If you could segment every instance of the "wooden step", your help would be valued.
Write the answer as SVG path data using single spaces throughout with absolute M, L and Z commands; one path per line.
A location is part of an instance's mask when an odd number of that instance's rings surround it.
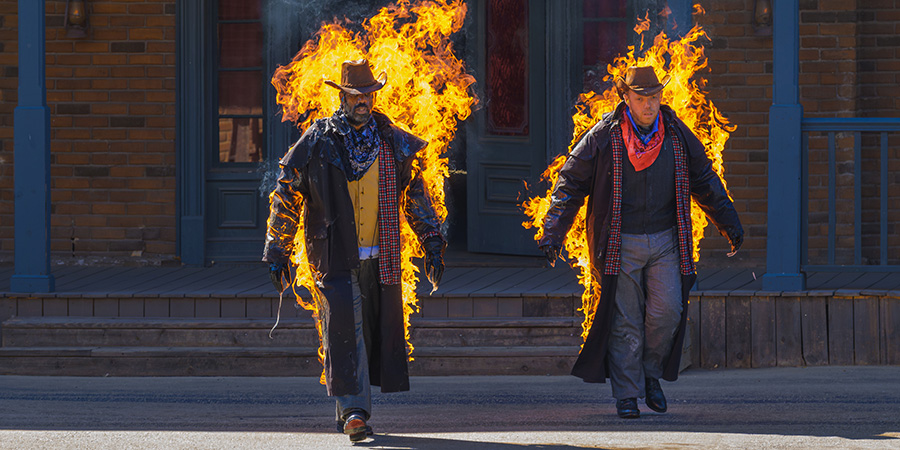
M 275 323 L 274 319 L 152 319 L 130 318 L 62 317 L 24 317 L 6 320 L 2 326 L 2 346 L 7 347 L 47 347 L 82 346 L 90 347 L 113 346 L 192 347 L 212 346 L 227 347 L 271 347 L 301 345 L 314 345 L 319 339 L 312 320 L 292 319 L 282 320 L 269 338 L 269 332 Z
M 275 321 L 267 319 L 176 319 L 65 317 L 28 317 L 10 319 L 2 323 L 2 345 L 0 349 L 0 374 L 18 375 L 123 376 L 318 376 L 322 369 L 316 353 L 318 340 L 312 319 L 288 319 L 281 322 L 270 340 L 267 333 Z M 556 317 L 499 319 L 439 319 L 413 318 L 411 331 L 414 350 L 410 370 L 413 375 L 567 374 L 580 346 L 580 322 L 572 318 Z
M 105 346 L 126 347 L 274 347 L 304 345 L 312 346 L 317 343 L 318 337 L 312 320 L 294 319 L 282 320 L 270 338 L 269 333 L 275 321 L 268 319 L 147 319 L 125 318 L 59 317 L 12 318 L 2 324 L 2 346 L 7 347 L 101 347 Z M 420 319 L 411 320 L 411 341 L 415 347 L 478 346 L 553 346 L 580 345 L 580 322 L 572 318 L 461 319 Z
M 127 376 L 318 376 L 322 369 L 314 347 L 249 347 L 243 348 L 215 347 L 4 347 L 0 349 L 0 375 Z M 415 376 L 467 375 L 562 375 L 568 372 L 578 352 L 578 346 L 515 346 L 511 347 L 424 347 L 415 349 L 409 372 Z

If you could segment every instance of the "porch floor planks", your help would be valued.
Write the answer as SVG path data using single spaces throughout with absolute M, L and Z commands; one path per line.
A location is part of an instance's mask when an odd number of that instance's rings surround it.
M 547 269 L 531 268 L 520 268 L 519 271 L 493 284 L 472 291 L 469 295 L 475 297 L 485 297 L 496 296 L 497 293 L 516 285 L 525 280 L 533 278 L 540 272 Z
M 708 289 L 705 280 L 711 279 L 717 274 L 726 268 L 722 267 L 715 267 L 705 268 L 698 265 L 697 268 L 697 272 L 698 276 L 697 281 L 695 284 L 696 290 L 703 290 Z
M 473 267 L 469 267 L 465 268 L 461 267 L 447 267 L 442 275 L 439 292 L 449 283 L 475 271 L 479 269 Z M 418 273 L 419 277 L 419 281 L 416 290 L 417 294 L 422 295 L 427 295 L 431 292 L 432 286 L 423 270 Z
M 272 283 L 268 274 L 268 270 L 264 269 L 263 274 L 256 278 L 248 280 L 245 285 L 234 289 L 235 297 L 272 297 L 277 298 L 278 294 Z M 305 288 L 297 288 L 297 293 L 303 298 L 312 298 Z
M 160 296 L 174 296 L 177 292 L 177 296 L 192 297 L 209 297 L 211 292 L 219 284 L 228 280 L 233 276 L 238 275 L 246 269 L 242 267 L 220 267 L 212 276 L 208 276 L 191 284 L 187 288 L 175 290 L 160 294 Z
M 725 268 L 708 277 L 700 277 L 698 272 L 699 288 L 700 291 L 712 290 L 715 291 L 724 291 L 736 289 L 735 285 L 740 285 L 744 283 L 735 283 L 732 280 L 744 274 L 750 275 L 746 269 L 730 268 Z
M 467 276 L 455 278 L 447 283 L 442 282 L 439 286 L 439 290 L 434 294 L 444 296 L 451 296 L 455 292 L 465 292 L 465 289 L 468 285 L 498 272 L 501 268 L 493 267 L 488 268 L 483 268 L 472 270 Z
M 274 294 L 276 291 L 269 277 L 267 268 L 254 268 L 246 267 L 236 275 L 227 280 L 221 282 L 210 289 L 209 293 L 211 297 L 237 297 L 241 292 L 245 291 L 247 286 L 252 284 L 255 286 L 259 280 L 266 281 Z
M 720 290 L 731 291 L 744 290 L 762 290 L 762 281 L 758 275 L 754 278 L 754 274 L 762 272 L 754 269 L 740 269 L 738 273 L 734 276 L 722 282 L 717 289 Z
M 169 283 L 178 279 L 182 272 L 182 268 L 170 267 L 161 267 L 150 270 L 144 271 L 136 277 L 132 279 L 130 284 L 117 289 L 110 290 L 108 297 L 133 297 L 135 293 L 139 292 L 147 288 L 159 285 L 161 283 Z
M 151 268 L 144 268 L 138 271 L 130 271 L 117 276 L 101 284 L 93 284 L 84 288 L 79 291 L 83 297 L 130 297 L 130 295 L 123 295 L 118 292 L 123 290 L 128 291 L 133 290 L 135 285 L 147 278 L 164 279 L 165 275 L 163 268 L 155 267 Z
M 475 291 L 500 284 L 506 279 L 522 271 L 522 268 L 501 268 L 501 269 L 462 285 L 458 285 L 458 287 L 444 291 L 440 288 L 438 292 L 442 292 L 445 296 L 469 296 Z
M 520 295 L 535 296 L 546 295 L 547 292 L 554 290 L 570 282 L 575 275 L 574 269 L 565 264 L 561 267 L 549 268 L 542 271 L 535 277 L 507 288 L 502 291 L 498 292 L 498 296 Z
M 867 290 L 878 290 L 891 291 L 900 290 L 900 273 L 892 272 L 885 277 L 879 280 L 868 287 Z
M 105 291 L 105 286 L 117 278 L 120 278 L 133 272 L 136 273 L 143 269 L 139 267 L 110 267 L 108 268 L 98 268 L 89 275 L 82 278 L 79 278 L 70 283 L 66 283 L 58 288 L 58 292 L 75 293 L 84 293 L 96 291 Z
M 871 286 L 890 276 L 890 273 L 884 273 L 872 272 L 870 273 L 864 273 L 858 278 L 852 282 L 839 288 L 840 289 L 858 290 L 862 291 L 867 289 Z
M 160 284 L 134 292 L 134 297 L 166 297 L 162 293 L 181 292 L 186 292 L 190 285 L 215 274 L 210 268 L 189 267 L 184 267 L 170 280 L 166 280 L 166 284 Z
M 266 268 L 246 265 L 224 265 L 210 268 L 185 267 L 83 266 L 61 266 L 53 269 L 57 290 L 52 295 L 64 296 L 113 298 L 118 297 L 268 297 L 277 298 L 277 294 L 271 285 Z M 447 267 L 439 290 L 434 296 L 455 297 L 487 297 L 580 295 L 582 288 L 578 283 L 575 269 L 561 263 L 557 268 L 525 267 Z M 900 272 L 810 272 L 807 278 L 807 290 L 840 291 L 847 295 L 875 295 L 900 289 Z M 761 291 L 763 271 L 758 269 L 711 268 L 698 271 L 698 294 L 707 291 Z M 9 279 L 14 273 L 13 266 L 0 267 L 0 276 L 5 276 L 4 284 L 0 284 L 0 296 L 9 292 Z M 417 292 L 420 296 L 427 296 L 432 287 L 422 271 Z M 305 289 L 297 289 L 303 298 L 309 296 Z

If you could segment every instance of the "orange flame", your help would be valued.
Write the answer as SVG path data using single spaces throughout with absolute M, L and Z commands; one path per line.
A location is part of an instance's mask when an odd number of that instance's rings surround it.
M 669 105 L 702 142 L 717 174 L 722 177 L 724 173 L 722 152 L 731 132 L 735 129 L 708 98 L 702 89 L 706 80 L 690 81 L 698 71 L 707 67 L 707 61 L 702 46 L 695 44 L 699 39 L 708 37 L 699 25 L 691 29 L 683 39 L 670 41 L 663 32 L 654 38 L 654 45 L 641 57 L 634 57 L 634 47 L 630 46 L 626 55 L 615 59 L 607 68 L 608 74 L 605 81 L 624 75 L 628 66 L 653 66 L 660 80 L 667 72 L 671 79 L 663 91 L 662 103 Z M 573 265 L 579 269 L 578 279 L 585 288 L 582 298 L 582 311 L 584 315 L 582 337 L 586 339 L 600 294 L 599 277 L 591 268 L 585 226 L 586 208 L 583 204 L 577 215 L 573 226 L 566 236 L 564 246 Z M 577 143 L 581 135 L 601 119 L 603 113 L 612 111 L 621 100 L 613 86 L 600 94 L 593 92 L 581 94 L 573 117 L 574 131 L 569 150 Z M 550 187 L 543 196 L 530 198 L 522 205 L 528 218 L 522 225 L 527 228 L 536 228 L 535 240 L 540 240 L 543 234 L 542 225 L 550 205 L 552 190 L 567 156 L 561 154 L 549 167 L 542 177 Z M 691 212 L 693 235 L 693 260 L 699 261 L 699 245 L 708 222 L 700 207 L 692 199 Z M 702 14 L 703 10 L 696 4 L 694 14 Z
M 443 156 L 455 134 L 457 122 L 467 119 L 477 99 L 469 93 L 469 86 L 476 81 L 466 70 L 464 64 L 455 56 L 450 36 L 462 27 L 467 9 L 464 0 L 422 0 L 412 4 L 407 0 L 398 0 L 396 4 L 381 9 L 378 14 L 362 23 L 364 32 L 354 33 L 336 23 L 324 24 L 315 37 L 306 43 L 290 64 L 277 68 L 272 81 L 277 91 L 277 103 L 283 107 L 283 121 L 293 120 L 302 131 L 316 120 L 329 116 L 340 107 L 337 90 L 322 83 L 325 79 L 340 80 L 341 63 L 346 60 L 368 58 L 376 75 L 382 71 L 387 73 L 388 84 L 378 92 L 375 109 L 386 115 L 398 126 L 427 141 L 429 145 L 419 154 L 422 164 L 413 168 L 421 172 L 437 213 L 442 222 L 447 216 L 444 191 L 445 180 L 449 176 L 448 159 Z M 405 334 L 411 361 L 413 348 L 409 341 L 409 315 L 418 310 L 416 291 L 418 269 L 411 260 L 423 255 L 417 237 L 405 220 L 401 219 L 401 241 L 402 289 Z M 315 270 L 308 264 L 302 220 L 294 239 L 293 263 L 297 268 L 293 286 L 306 288 L 312 294 L 312 302 L 305 302 L 297 295 L 298 303 L 317 317 L 318 306 L 323 299 L 315 284 Z M 321 329 L 317 321 L 320 337 L 319 358 L 323 361 L 324 351 L 321 345 Z
M 641 34 L 645 31 L 649 30 L 651 23 L 649 16 L 649 11 L 647 11 L 643 19 L 637 18 L 637 23 L 634 28 L 635 34 Z

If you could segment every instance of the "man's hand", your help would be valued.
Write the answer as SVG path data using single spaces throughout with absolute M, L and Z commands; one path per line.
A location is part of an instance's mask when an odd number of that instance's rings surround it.
M 424 262 L 426 275 L 433 286 L 433 291 L 437 289 L 444 270 L 443 255 L 446 245 L 442 238 L 435 236 L 431 236 L 423 242 L 424 254 Z
M 726 231 L 727 237 L 730 243 L 731 247 L 731 252 L 727 254 L 728 258 L 734 256 L 741 247 L 743 240 L 743 229 L 739 226 L 737 227 L 729 227 Z
M 269 268 L 269 275 L 275 289 L 280 293 L 284 291 L 284 284 L 283 279 L 287 280 L 290 284 L 290 272 L 286 264 L 280 263 L 270 263 Z
M 561 247 L 557 245 L 547 244 L 540 247 L 541 250 L 545 255 L 552 268 L 555 267 L 555 263 L 559 256 L 561 249 Z

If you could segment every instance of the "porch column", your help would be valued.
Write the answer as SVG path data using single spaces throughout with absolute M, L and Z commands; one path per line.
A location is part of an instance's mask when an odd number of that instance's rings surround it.
M 14 166 L 15 216 L 14 223 L 15 263 L 14 274 L 11 278 L 11 291 L 16 292 L 52 292 L 55 286 L 54 278 L 50 271 L 50 113 L 46 104 L 45 73 L 45 1 L 18 0 L 18 105 L 14 111 Z
M 763 278 L 763 289 L 775 291 L 795 291 L 805 289 L 805 274 L 801 273 L 801 241 L 804 235 L 801 225 L 801 151 L 801 123 L 803 111 L 799 101 L 799 0 L 781 0 L 774 2 L 773 54 L 773 103 L 770 109 L 768 159 L 768 213 L 766 273 Z

